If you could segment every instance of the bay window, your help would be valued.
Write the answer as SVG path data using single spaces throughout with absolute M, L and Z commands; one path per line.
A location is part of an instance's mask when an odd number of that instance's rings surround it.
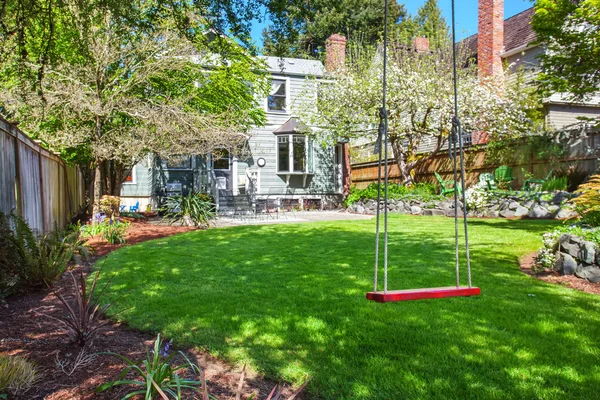
M 312 173 L 312 144 L 306 135 L 292 134 L 286 134 L 282 135 L 277 135 L 277 173 L 305 174 Z

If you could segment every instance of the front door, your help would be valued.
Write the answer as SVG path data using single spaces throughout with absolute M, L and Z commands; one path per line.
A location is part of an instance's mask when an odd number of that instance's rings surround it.
M 343 144 L 336 144 L 334 151 L 334 171 L 335 189 L 336 193 L 343 193 L 343 160 L 344 162 L 343 153 Z
M 219 197 L 222 197 L 233 194 L 232 169 L 232 164 L 229 149 L 216 149 L 213 154 L 213 169 L 216 180 L 216 186 L 219 193 Z

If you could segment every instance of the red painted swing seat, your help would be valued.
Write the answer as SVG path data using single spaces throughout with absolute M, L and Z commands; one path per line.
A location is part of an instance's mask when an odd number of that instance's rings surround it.
M 427 288 L 403 290 L 388 291 L 385 294 L 383 291 L 369 292 L 366 295 L 366 299 L 381 303 L 414 300 L 453 297 L 462 297 L 480 295 L 480 288 L 477 287 L 455 286 L 450 287 L 432 288 Z

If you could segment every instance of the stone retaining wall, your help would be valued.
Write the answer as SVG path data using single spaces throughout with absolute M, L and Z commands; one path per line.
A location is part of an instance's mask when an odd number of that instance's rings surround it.
M 600 252 L 595 243 L 583 239 L 577 236 L 569 234 L 564 234 L 559 237 L 554 249 L 557 253 L 557 259 L 553 266 L 553 268 L 563 275 L 574 275 L 580 278 L 585 279 L 593 283 L 600 282 Z
M 567 192 L 555 192 L 553 193 L 537 193 L 533 194 L 527 193 L 509 195 L 499 198 L 491 198 L 479 207 L 468 212 L 468 216 L 475 217 L 491 217 L 514 218 L 524 217 L 538 219 L 567 219 L 577 215 L 567 202 L 573 195 Z M 432 215 L 453 217 L 455 213 L 453 198 L 438 200 L 424 201 L 418 198 L 405 197 L 401 199 L 389 199 L 388 204 L 388 211 L 405 214 L 422 215 Z M 348 212 L 363 214 L 376 214 L 376 200 L 362 200 L 356 202 L 347 208 Z M 462 202 L 459 201 L 458 214 L 462 217 Z

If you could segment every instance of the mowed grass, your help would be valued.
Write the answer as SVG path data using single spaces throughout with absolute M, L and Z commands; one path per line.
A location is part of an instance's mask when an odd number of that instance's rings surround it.
M 375 224 L 373 220 L 241 227 L 192 232 L 122 248 L 98 264 L 105 280 L 114 274 L 110 297 L 128 293 L 117 308 L 133 307 L 119 316 L 135 328 L 162 333 L 180 345 L 196 345 L 235 363 L 246 363 L 269 377 L 298 383 L 311 376 L 307 398 L 332 399 L 596 399 L 600 398 L 600 297 L 535 280 L 520 272 L 517 258 L 540 247 L 542 233 L 554 225 L 547 221 L 474 220 L 469 224 L 474 284 L 482 288 L 482 296 L 382 304 L 367 302 L 365 292 L 372 289 Z M 453 285 L 454 279 L 453 220 L 448 218 L 396 216 L 390 218 L 390 289 Z

